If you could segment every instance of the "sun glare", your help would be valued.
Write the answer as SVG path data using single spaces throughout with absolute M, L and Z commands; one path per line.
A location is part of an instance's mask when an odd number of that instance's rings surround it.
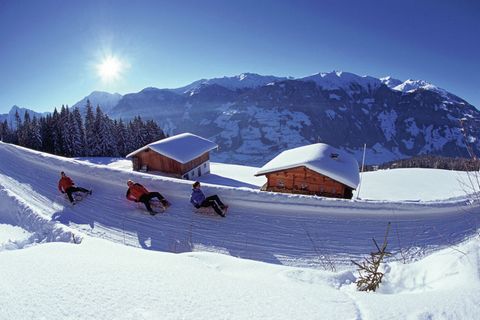
M 112 82 L 119 79 L 124 68 L 122 63 L 117 57 L 113 56 L 108 56 L 103 59 L 97 66 L 97 72 L 99 77 L 105 82 Z

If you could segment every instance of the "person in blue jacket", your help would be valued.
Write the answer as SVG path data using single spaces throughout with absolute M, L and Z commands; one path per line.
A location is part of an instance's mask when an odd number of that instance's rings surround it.
M 205 207 L 212 207 L 219 216 L 225 217 L 225 211 L 229 207 L 222 202 L 217 195 L 213 195 L 206 198 L 200 187 L 200 182 L 196 181 L 193 185 L 193 187 L 191 196 L 190 201 L 196 208 Z

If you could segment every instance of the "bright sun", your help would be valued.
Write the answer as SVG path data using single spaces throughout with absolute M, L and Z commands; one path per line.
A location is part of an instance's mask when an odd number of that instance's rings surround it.
M 117 57 L 113 56 L 108 56 L 103 59 L 97 66 L 97 72 L 99 77 L 105 82 L 112 82 L 119 79 L 124 68 L 122 63 Z

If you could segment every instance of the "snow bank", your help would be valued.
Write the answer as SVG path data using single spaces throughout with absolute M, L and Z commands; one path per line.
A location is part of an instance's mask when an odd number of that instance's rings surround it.
M 355 301 L 361 312 L 362 318 L 369 319 L 477 319 L 480 312 L 480 298 L 478 294 L 480 287 L 479 273 L 480 267 L 480 241 L 478 231 L 477 235 L 464 242 L 436 252 L 414 263 L 390 262 L 386 265 L 384 280 L 376 293 L 364 293 L 355 291 L 355 284 L 341 288 L 344 292 L 348 292 Z
M 16 249 L 23 248 L 38 243 L 55 241 L 80 243 L 83 238 L 79 235 L 74 233 L 66 227 L 51 221 L 47 212 L 49 209 L 39 204 L 42 198 L 27 186 L 16 186 L 16 189 L 24 189 L 22 194 L 15 194 L 11 185 L 13 181 L 7 177 L 0 174 L 0 224 L 3 230 L 8 230 L 11 236 L 15 230 L 15 236 L 0 242 L 0 251 L 6 249 Z
M 29 238 L 31 234 L 25 230 L 19 227 L 7 224 L 0 224 L 0 251 L 5 250 L 15 249 L 19 247 L 18 243 L 23 244 L 27 242 L 28 243 Z
M 338 315 L 355 315 L 355 304 L 346 294 L 331 287 L 328 282 L 322 281 L 329 276 L 317 270 L 307 270 L 288 268 L 209 253 L 192 253 L 177 255 L 135 249 L 96 239 L 86 239 L 79 247 L 66 244 L 48 244 L 15 252 L 1 252 L 0 274 L 4 276 L 0 290 L 3 305 L 0 309 L 0 318 L 8 319 L 222 319 L 315 319 L 319 317 L 332 319 Z M 327 296 L 330 303 L 321 303 Z M 31 268 L 31 262 L 35 261 L 35 268 Z M 22 281 L 26 274 L 29 281 Z
M 476 319 L 480 311 L 479 282 L 479 240 L 478 236 L 454 247 L 439 251 L 419 261 L 411 263 L 389 262 L 383 282 L 377 292 L 358 292 L 354 283 L 357 274 L 352 265 L 349 270 L 337 272 L 281 266 L 240 259 L 213 253 L 187 253 L 178 255 L 131 248 L 102 240 L 88 237 L 78 246 L 62 243 L 50 243 L 22 250 L 0 252 L 0 274 L 4 275 L 0 289 L 1 304 L 0 319 L 189 319 L 418 319 Z M 30 266 L 35 262 L 35 269 Z

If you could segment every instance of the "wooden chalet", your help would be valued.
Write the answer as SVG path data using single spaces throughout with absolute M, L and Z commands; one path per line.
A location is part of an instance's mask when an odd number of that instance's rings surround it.
M 190 133 L 184 133 L 151 143 L 127 155 L 132 161 L 133 170 L 138 171 L 153 171 L 158 172 L 175 177 L 194 180 L 195 178 L 210 172 L 209 152 L 219 146 L 211 141 Z
M 288 150 L 281 153 L 269 162 L 256 173 L 255 176 L 265 175 L 267 178 L 267 182 L 261 189 L 265 191 L 306 194 L 330 197 L 351 199 L 353 195 L 353 190 L 356 189 L 359 183 L 359 169 L 357 161 L 351 156 L 340 150 L 325 144 L 318 143 Z

